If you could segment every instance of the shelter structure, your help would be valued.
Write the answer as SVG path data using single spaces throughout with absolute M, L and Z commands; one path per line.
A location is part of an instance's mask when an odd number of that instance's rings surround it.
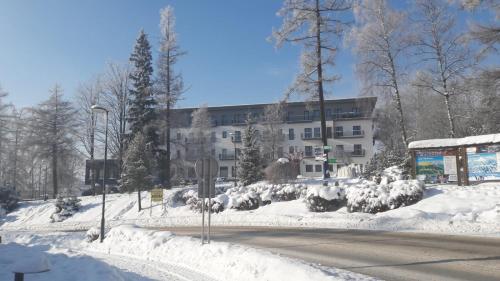
M 500 134 L 490 134 L 488 135 L 471 136 L 462 138 L 434 139 L 416 141 L 409 143 L 409 148 L 412 158 L 412 177 L 425 180 L 427 182 L 437 183 L 456 182 L 460 185 L 468 185 L 472 182 L 493 181 L 500 181 Z

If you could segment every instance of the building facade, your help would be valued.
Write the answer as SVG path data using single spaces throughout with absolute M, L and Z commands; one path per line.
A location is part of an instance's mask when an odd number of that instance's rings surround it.
M 369 161 L 373 154 L 373 112 L 376 102 L 376 97 L 364 97 L 351 99 L 325 100 L 325 109 L 327 124 L 327 136 L 328 144 L 333 150 L 329 153 L 330 171 L 334 176 L 340 167 L 351 164 L 357 165 L 362 169 Z M 305 177 L 317 177 L 322 176 L 322 162 L 317 157 L 322 155 L 323 147 L 321 135 L 320 114 L 318 102 L 289 102 L 284 109 L 283 120 L 278 124 L 277 129 L 279 133 L 272 158 L 291 157 L 300 157 L 300 174 Z M 246 119 L 250 116 L 259 132 L 259 139 L 264 143 L 270 134 L 264 121 L 264 108 L 270 104 L 255 104 L 251 105 L 243 105 L 208 107 L 211 125 L 209 136 L 210 154 L 219 161 L 219 177 L 230 178 L 237 176 L 235 170 L 237 164 L 236 160 L 241 150 L 246 123 Z M 171 129 L 171 145 L 172 175 L 174 179 L 195 179 L 194 163 L 199 157 L 197 142 L 193 137 L 191 126 L 192 113 L 196 108 L 173 109 L 173 125 Z

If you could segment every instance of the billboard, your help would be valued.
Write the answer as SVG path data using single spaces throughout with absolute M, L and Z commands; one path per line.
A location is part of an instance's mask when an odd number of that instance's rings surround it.
M 456 152 L 453 150 L 427 150 L 425 151 L 416 151 L 416 174 L 421 178 L 425 178 L 425 182 L 436 183 L 444 183 L 450 181 L 457 181 L 456 156 Z
M 480 146 L 467 148 L 467 162 L 469 177 L 469 181 L 497 180 L 500 180 L 500 145 L 486 145 L 484 146 Z

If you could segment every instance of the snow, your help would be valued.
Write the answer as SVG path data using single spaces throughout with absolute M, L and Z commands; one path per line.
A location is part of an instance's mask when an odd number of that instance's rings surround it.
M 307 197 L 314 196 L 323 198 L 327 200 L 342 199 L 345 197 L 345 189 L 340 187 L 334 186 L 312 186 L 307 189 Z
M 296 200 L 271 203 L 251 211 L 240 211 L 228 208 L 222 212 L 212 215 L 211 221 L 215 225 L 276 226 L 338 228 L 350 228 L 376 230 L 423 232 L 490 236 L 500 236 L 500 183 L 490 182 L 471 186 L 441 185 L 428 185 L 425 190 L 423 199 L 415 204 L 375 214 L 359 213 L 349 213 L 345 206 L 334 212 L 314 213 L 309 211 L 304 200 L 304 196 Z M 146 191 L 142 194 L 144 211 L 137 212 L 137 194 L 111 194 L 107 196 L 106 209 L 106 225 L 110 227 L 128 223 L 132 223 L 143 226 L 196 226 L 201 224 L 201 215 L 190 208 L 173 201 L 173 195 L 181 189 L 165 190 L 165 208 L 156 202 L 150 211 L 150 198 Z M 62 222 L 50 223 L 50 217 L 54 209 L 53 201 L 20 202 L 20 207 L 0 218 L 1 230 L 87 230 L 92 227 L 98 227 L 101 215 L 101 196 L 96 196 L 81 197 L 81 210 Z M 294 188 L 304 189 L 306 185 L 312 192 L 321 190 L 322 179 L 300 179 Z M 339 187 L 360 184 L 360 179 L 331 179 L 330 183 L 339 182 Z M 271 184 L 261 182 L 251 186 L 255 190 L 267 191 L 267 197 L 273 190 Z M 220 199 L 227 206 L 236 202 L 228 203 L 232 195 L 225 194 Z M 396 182 L 395 186 L 403 192 L 412 186 L 400 186 Z M 237 194 L 241 198 L 247 195 Z M 286 184 L 279 188 L 287 188 Z M 333 193 L 332 189 L 327 194 Z
M 227 243 L 217 242 L 201 245 L 198 239 L 176 236 L 169 232 L 143 229 L 133 225 L 123 225 L 110 229 L 103 243 L 96 241 L 90 243 L 84 242 L 81 233 L 57 233 L 45 234 L 7 233 L 6 238 L 8 244 L 0 244 L 0 280 L 12 280 L 11 265 L 24 260 L 26 255 L 43 256 L 54 265 L 51 271 L 36 275 L 31 275 L 31 280 L 50 280 L 54 281 L 67 280 L 70 275 L 72 280 L 190 280 L 194 281 L 237 280 L 247 281 L 264 280 L 337 280 L 376 280 L 370 277 L 338 269 L 316 266 L 294 259 L 282 257 L 265 251 Z
M 423 140 L 411 142 L 408 147 L 411 149 L 434 148 L 451 147 L 463 146 L 479 144 L 487 144 L 500 143 L 500 133 L 498 134 L 492 134 L 486 135 L 472 136 L 461 138 L 436 139 Z

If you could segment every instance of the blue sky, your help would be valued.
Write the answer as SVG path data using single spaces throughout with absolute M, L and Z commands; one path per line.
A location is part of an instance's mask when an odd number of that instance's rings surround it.
M 278 100 L 292 81 L 298 69 L 300 46 L 288 46 L 278 50 L 265 39 L 271 34 L 272 27 L 279 27 L 282 20 L 275 15 L 283 2 L 278 0 L 259 0 L 245 1 L 223 0 L 206 1 L 184 0 L 174 1 L 88 0 L 83 1 L 69 0 L 0 0 L 0 84 L 9 94 L 8 100 L 19 106 L 33 106 L 50 96 L 48 90 L 57 82 L 62 86 L 68 98 L 72 98 L 79 83 L 89 80 L 104 70 L 107 62 L 127 62 L 139 30 L 144 28 L 156 52 L 159 39 L 159 9 L 169 4 L 174 7 L 177 20 L 177 30 L 181 47 L 189 53 L 178 63 L 178 70 L 183 72 L 185 83 L 189 88 L 179 106 L 195 106 L 205 103 L 213 105 L 271 102 Z M 329 89 L 335 98 L 356 96 L 359 90 L 354 72 L 354 60 L 348 49 L 338 54 L 335 72 L 343 78 Z

